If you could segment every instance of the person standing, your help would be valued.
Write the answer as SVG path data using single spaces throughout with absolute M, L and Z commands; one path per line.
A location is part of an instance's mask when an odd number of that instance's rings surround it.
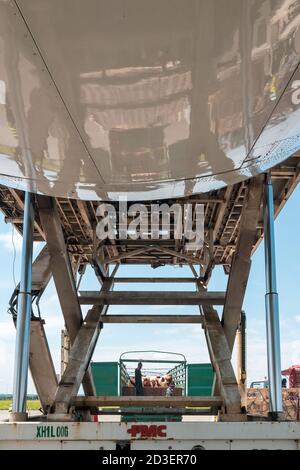
M 175 385 L 173 381 L 169 384 L 169 385 L 167 389 L 166 390 L 166 396 L 169 397 L 174 395 L 175 387 Z
M 135 370 L 135 384 L 136 396 L 143 396 L 144 394 L 144 390 L 142 380 L 142 375 L 141 371 L 142 367 L 142 362 L 139 362 L 137 367 Z

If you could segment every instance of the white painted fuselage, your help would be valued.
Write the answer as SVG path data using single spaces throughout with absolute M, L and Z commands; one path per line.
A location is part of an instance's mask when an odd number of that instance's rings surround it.
M 72 0 L 0 0 L 0 184 L 48 195 L 93 200 L 115 200 L 124 195 L 130 200 L 145 200 L 180 197 L 212 190 L 237 182 L 263 172 L 284 160 L 300 148 L 300 0 Z

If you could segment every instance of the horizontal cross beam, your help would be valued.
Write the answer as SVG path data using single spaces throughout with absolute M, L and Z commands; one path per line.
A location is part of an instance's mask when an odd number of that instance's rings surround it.
M 81 305 L 97 305 L 101 304 L 112 305 L 223 305 L 225 301 L 225 292 L 177 292 L 167 291 L 163 292 L 151 291 L 146 291 L 142 292 L 138 291 L 122 291 L 108 292 L 86 291 L 81 291 L 80 294 L 79 301 Z
M 138 277 L 140 278 L 134 277 L 120 277 L 114 279 L 115 284 L 116 283 L 194 283 L 197 281 L 193 278 L 187 277 L 178 278 L 154 277 Z
M 199 407 L 222 406 L 222 399 L 218 396 L 197 396 L 181 397 L 173 396 L 169 397 L 163 396 L 110 396 L 85 397 L 82 396 L 73 398 L 72 404 L 78 407 L 111 406 L 148 406 L 181 407 L 190 406 L 195 407 Z
M 167 323 L 171 324 L 173 323 L 180 324 L 184 324 L 188 323 L 193 324 L 200 324 L 204 321 L 201 315 L 134 315 L 130 315 L 114 314 L 112 315 L 108 315 L 102 316 L 100 321 L 103 323 L 154 323 Z
M 179 415 L 200 416 L 211 415 L 211 407 L 195 407 L 191 408 L 179 407 L 173 408 L 160 407 L 158 406 L 154 408 L 152 407 L 147 409 L 147 416 L 168 415 L 175 416 Z M 97 408 L 97 414 L 102 416 L 109 415 L 116 415 L 120 416 L 120 409 L 116 407 L 106 407 L 104 408 Z M 141 408 L 133 408 L 122 408 L 121 416 L 132 415 L 134 413 L 135 416 L 145 416 L 145 411 Z

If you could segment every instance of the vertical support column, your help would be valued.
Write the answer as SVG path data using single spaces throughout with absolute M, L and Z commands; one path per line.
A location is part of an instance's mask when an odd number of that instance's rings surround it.
M 70 339 L 68 333 L 66 329 L 61 330 L 61 377 L 62 377 L 64 373 L 69 361 L 70 345 Z
M 241 313 L 241 319 L 239 327 L 237 331 L 236 337 L 237 347 L 237 380 L 241 396 L 242 407 L 247 407 L 247 394 L 246 377 L 247 379 L 246 370 L 246 315 L 243 310 Z
M 18 309 L 16 331 L 15 360 L 14 369 L 13 398 L 11 420 L 17 421 L 26 420 L 27 416 L 26 411 L 27 380 L 28 376 L 29 356 L 30 329 L 31 311 L 32 262 L 33 240 L 34 209 L 33 207 L 32 196 L 29 192 L 25 192 L 25 199 L 22 249 L 21 274 L 20 288 L 18 296 Z
M 279 314 L 278 295 L 277 291 L 276 276 L 275 244 L 274 223 L 273 189 L 270 174 L 266 174 L 265 179 L 264 212 L 264 237 L 265 259 L 266 295 L 265 294 L 266 316 L 267 348 L 268 360 L 269 397 L 270 417 L 276 420 L 282 412 L 281 366 L 280 347 Z

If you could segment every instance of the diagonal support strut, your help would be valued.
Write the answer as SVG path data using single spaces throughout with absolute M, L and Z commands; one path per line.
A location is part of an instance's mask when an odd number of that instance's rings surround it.
M 50 256 L 50 265 L 59 300 L 64 318 L 67 331 L 72 345 L 82 324 L 82 314 L 77 295 L 76 288 L 71 265 L 69 257 L 65 243 L 63 231 L 54 198 L 46 196 L 37 196 L 37 201 L 41 223 L 44 231 L 48 249 Z M 95 390 L 91 373 L 88 369 L 85 375 L 83 382 L 84 392 L 88 395 L 94 395 Z
M 242 210 L 240 223 L 239 234 L 234 255 L 232 261 L 227 287 L 225 302 L 223 312 L 222 322 L 230 351 L 232 352 L 238 326 L 240 322 L 242 307 L 251 265 L 251 255 L 256 239 L 257 227 L 259 219 L 263 192 L 263 178 L 260 176 L 251 180 L 248 187 L 248 192 L 247 199 Z
M 55 414 L 67 414 L 69 410 L 72 398 L 77 395 L 80 386 L 86 371 L 89 366 L 100 332 L 102 326 L 101 322 L 101 318 L 106 315 L 108 309 L 108 305 L 94 305 L 88 312 L 71 347 L 68 363 L 57 389 L 53 408 Z M 104 281 L 101 291 L 109 291 L 113 285 L 113 278 L 118 266 L 117 265 L 109 281 Z M 52 419 L 51 415 L 49 418 Z

